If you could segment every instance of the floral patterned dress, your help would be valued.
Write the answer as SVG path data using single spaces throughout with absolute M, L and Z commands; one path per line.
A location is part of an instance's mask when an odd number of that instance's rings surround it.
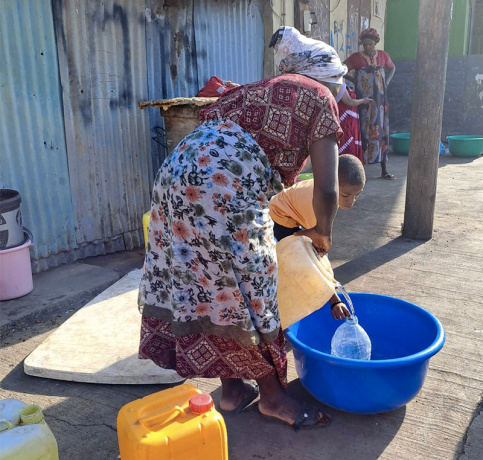
M 215 377 L 257 379 L 273 374 L 278 376 L 282 386 L 286 385 L 286 356 L 284 336 L 281 330 L 276 293 L 277 281 L 277 265 L 272 221 L 269 216 L 268 200 L 271 194 L 281 190 L 281 177 L 255 139 L 239 125 L 229 119 L 213 118 L 206 121 L 180 143 L 161 166 L 154 184 L 148 244 L 139 294 L 139 305 L 143 316 L 139 357 L 151 360 L 161 367 L 176 370 L 181 377 Z M 336 121 L 332 130 L 340 136 L 336 113 L 327 111 L 326 116 Z M 316 140 L 322 134 L 314 130 Z

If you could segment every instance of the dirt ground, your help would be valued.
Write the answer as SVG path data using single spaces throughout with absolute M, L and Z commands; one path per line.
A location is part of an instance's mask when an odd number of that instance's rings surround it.
M 430 241 L 414 241 L 401 238 L 401 227 L 404 219 L 405 179 L 408 157 L 392 155 L 388 168 L 398 178 L 394 182 L 380 179 L 380 165 L 366 166 L 367 182 L 364 192 L 352 210 L 338 213 L 334 230 L 334 241 L 330 256 L 337 278 L 349 291 L 385 294 L 416 303 L 436 315 L 446 328 L 446 345 L 431 359 L 428 374 L 422 390 L 413 401 L 398 410 L 378 415 L 354 415 L 327 408 L 333 419 L 330 426 L 322 430 L 295 433 L 290 427 L 272 423 L 262 417 L 254 404 L 238 416 L 226 416 L 230 460 L 258 459 L 369 460 L 375 459 L 474 460 L 483 458 L 482 404 L 483 381 L 483 322 L 481 314 L 483 293 L 481 252 L 483 248 L 483 159 L 459 159 L 446 154 L 440 157 L 434 235 Z M 116 430 L 116 414 L 124 404 L 162 389 L 162 385 L 100 385 L 50 380 L 26 376 L 23 371 L 23 359 L 77 309 L 70 305 L 39 313 L 33 321 L 15 323 L 2 338 L 0 354 L 0 398 L 13 397 L 42 406 L 49 425 L 57 438 L 61 459 L 77 460 L 117 459 L 119 455 Z M 297 378 L 291 353 L 289 355 L 289 391 L 310 400 Z M 196 380 L 191 382 L 211 393 L 216 403 L 220 398 L 219 380 Z M 102 267 L 102 256 L 92 263 Z M 143 259 L 140 255 L 135 265 L 141 265 Z M 60 276 L 67 267 L 56 269 Z M 29 296 L 22 300 L 24 307 Z M 48 282 L 55 283 L 55 276 Z

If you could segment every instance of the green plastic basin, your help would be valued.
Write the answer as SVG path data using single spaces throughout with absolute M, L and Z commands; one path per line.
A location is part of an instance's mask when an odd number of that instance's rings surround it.
M 391 138 L 394 152 L 401 154 L 408 155 L 409 151 L 410 133 L 397 133 L 395 134 L 391 134 L 390 137 Z
M 480 156 L 483 152 L 483 136 L 471 135 L 456 135 L 452 136 L 447 136 L 449 151 L 452 155 L 459 157 L 476 157 Z
M 313 173 L 301 173 L 303 174 L 299 174 L 297 178 L 297 181 L 313 179 Z

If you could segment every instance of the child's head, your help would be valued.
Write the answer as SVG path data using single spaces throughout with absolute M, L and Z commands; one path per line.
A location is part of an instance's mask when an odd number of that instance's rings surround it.
M 362 191 L 366 182 L 365 172 L 362 164 L 358 158 L 349 154 L 339 155 L 339 166 L 338 170 L 339 186 L 339 207 L 344 210 L 347 210 L 351 208 Z

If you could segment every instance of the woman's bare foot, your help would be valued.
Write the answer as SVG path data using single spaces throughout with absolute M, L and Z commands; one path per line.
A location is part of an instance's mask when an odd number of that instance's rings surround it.
M 227 412 L 239 412 L 249 405 L 254 400 L 258 397 L 259 391 L 257 385 L 251 382 L 245 382 L 241 379 L 228 379 L 222 378 L 222 396 L 219 405 L 221 410 Z
M 292 397 L 282 388 L 278 379 L 276 376 L 270 376 L 257 381 L 260 388 L 260 400 L 258 404 L 259 410 L 263 415 L 276 418 L 296 428 L 309 428 L 328 425 L 330 421 L 330 416 L 321 412 L 317 407 L 312 407 Z

